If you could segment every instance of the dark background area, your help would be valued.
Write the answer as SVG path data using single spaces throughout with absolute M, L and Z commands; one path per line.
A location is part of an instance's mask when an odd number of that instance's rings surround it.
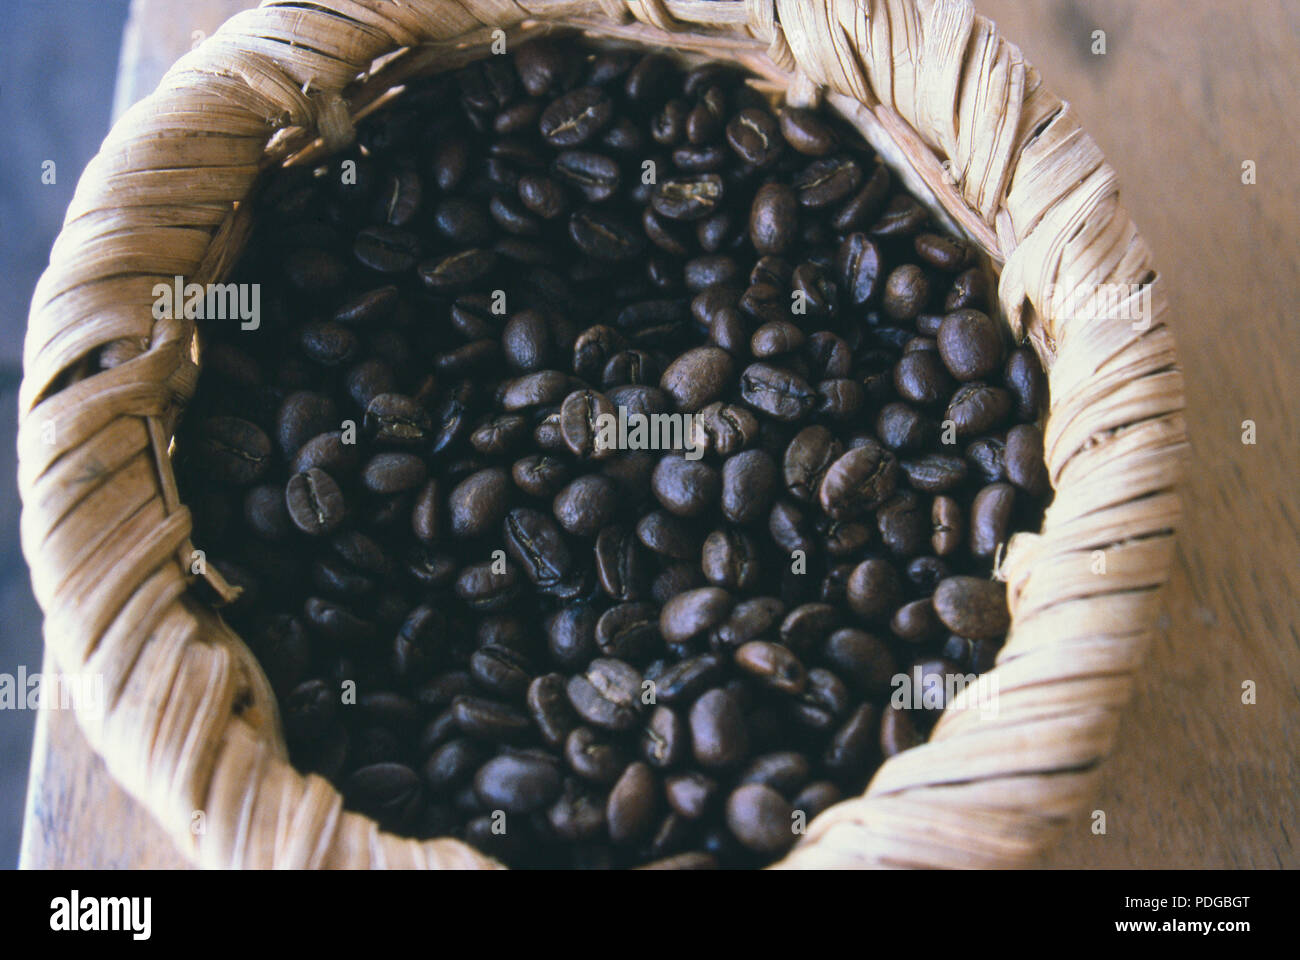
M 3 7 L 5 42 L 0 67 L 0 128 L 4 133 L 4 175 L 0 185 L 0 285 L 5 309 L 0 314 L 0 520 L 0 673 L 16 675 L 21 665 L 30 674 L 41 670 L 40 612 L 33 597 L 19 542 L 19 503 L 16 488 L 16 416 L 26 318 L 33 289 L 44 267 L 80 174 L 108 130 L 122 34 L 129 7 L 129 0 L 7 0 Z M 0 712 L 0 868 L 16 866 L 35 711 L 4 710 Z M 42 184 L 42 163 L 54 160 L 56 183 Z

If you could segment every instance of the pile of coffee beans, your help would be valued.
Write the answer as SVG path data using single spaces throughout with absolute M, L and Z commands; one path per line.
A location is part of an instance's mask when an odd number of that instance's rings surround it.
M 717 63 L 686 70 L 664 54 L 590 49 L 557 37 L 418 83 L 360 127 L 354 146 L 314 167 L 277 171 L 256 197 L 256 231 L 231 282 L 262 284 L 259 318 L 201 322 L 202 378 L 177 440 L 176 467 L 206 560 L 243 592 L 223 613 L 257 653 L 278 695 L 293 762 L 338 784 L 349 806 L 408 836 L 456 836 L 514 866 L 760 866 L 781 857 L 818 812 L 862 790 L 883 759 L 924 741 L 938 711 L 892 701 L 899 673 L 922 677 L 927 688 L 990 668 L 1009 623 L 1004 589 L 991 573 L 1010 532 L 1036 526 L 1049 490 L 1038 427 L 1047 387 L 1036 357 L 990 318 L 990 280 L 966 243 L 941 231 L 852 129 L 828 112 L 774 107 L 735 69 Z

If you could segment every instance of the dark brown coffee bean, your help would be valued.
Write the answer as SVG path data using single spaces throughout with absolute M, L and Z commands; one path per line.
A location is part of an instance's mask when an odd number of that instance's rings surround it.
M 701 568 L 706 580 L 714 586 L 736 592 L 747 592 L 758 586 L 761 572 L 758 546 L 748 534 L 735 530 L 715 530 L 706 537 L 702 551 Z
M 931 517 L 932 530 L 931 543 L 934 553 L 941 557 L 950 555 L 961 545 L 963 538 L 963 514 L 960 506 L 953 498 L 945 496 L 937 496 L 932 504 Z
M 363 467 L 361 476 L 362 482 L 368 491 L 375 494 L 397 494 L 416 489 L 424 483 L 427 475 L 427 468 L 423 460 L 414 454 L 404 453 L 380 453 L 373 456 Z
M 989 305 L 989 281 L 987 275 L 981 267 L 972 267 L 957 276 L 945 299 L 944 310 L 949 312 L 962 309 L 987 310 Z
M 804 754 L 792 751 L 776 751 L 756 757 L 740 775 L 737 785 L 759 784 L 767 787 L 786 797 L 792 797 L 811 779 L 811 764 Z
M 784 146 L 777 120 L 768 111 L 752 108 L 745 108 L 738 112 L 726 126 L 726 136 L 728 144 L 746 163 L 760 169 L 770 166 L 779 158 Z
M 600 728 L 619 732 L 631 729 L 636 723 L 641 710 L 641 675 L 632 667 L 623 661 L 606 658 L 598 658 L 592 661 L 585 672 L 571 677 L 567 684 L 567 693 L 574 708 L 584 720 Z
M 624 844 L 634 841 L 646 833 L 653 825 L 654 817 L 659 805 L 659 786 L 651 768 L 641 761 L 629 764 L 611 790 L 606 807 L 606 819 L 610 840 L 617 844 Z
M 925 737 L 917 730 L 908 710 L 890 706 L 883 710 L 880 726 L 880 745 L 883 755 L 888 758 L 925 743 Z
M 602 261 L 619 262 L 630 260 L 639 256 L 644 247 L 641 237 L 630 225 L 611 214 L 599 210 L 583 209 L 570 214 L 568 225 L 569 236 L 581 251 L 594 259 Z
M 981 380 L 987 378 L 1002 366 L 1002 338 L 995 322 L 979 310 L 962 309 L 947 314 L 937 334 L 939 353 L 945 365 L 955 378 L 961 381 Z
M 353 255 L 363 266 L 382 274 L 404 273 L 412 268 L 421 254 L 420 240 L 413 234 L 392 226 L 373 226 L 362 229 L 356 236 L 353 247 Z
M 368 436 L 376 443 L 407 447 L 414 447 L 427 442 L 431 435 L 431 420 L 428 412 L 411 398 L 396 393 L 385 393 L 373 397 L 367 406 L 363 422 L 363 426 Z
M 883 444 L 896 452 L 919 449 L 928 441 L 934 426 L 918 411 L 904 403 L 892 402 L 881 408 L 876 423 L 876 432 Z
M 595 642 L 603 656 L 639 663 L 652 654 L 661 644 L 658 609 L 653 603 L 639 602 L 630 602 L 614 606 L 603 613 L 596 624 Z
M 1046 379 L 1036 356 L 1030 348 L 1020 347 L 1010 351 L 1005 368 L 1005 382 L 1015 399 L 1016 406 L 1015 415 L 1021 421 L 1036 421 L 1043 411 L 1046 403 L 1047 389 Z
M 958 438 L 966 438 L 987 432 L 1002 423 L 1010 414 L 1012 399 L 1008 391 L 977 381 L 962 384 L 952 396 L 944 417 L 954 423 Z
M 874 300 L 883 287 L 882 267 L 883 261 L 878 246 L 863 233 L 854 233 L 845 238 L 838 250 L 836 261 L 837 271 L 850 304 L 856 307 L 862 307 Z
M 695 412 L 719 399 L 728 389 L 734 375 L 733 361 L 730 355 L 717 347 L 703 346 L 684 352 L 665 369 L 660 386 L 672 399 L 677 410 L 685 412 Z
M 689 711 L 693 753 L 697 763 L 708 769 L 723 769 L 740 765 L 748 751 L 748 736 L 741 707 L 730 692 L 716 687 L 700 696 Z
M 656 706 L 652 711 L 639 736 L 639 754 L 650 766 L 660 770 L 676 766 L 685 760 L 690 750 L 689 731 L 687 724 L 678 713 L 666 706 Z
M 675 597 L 664 606 L 660 616 L 660 631 L 667 643 L 676 643 L 687 640 L 707 631 L 724 620 L 734 604 L 734 600 L 728 592 L 713 586 L 690 591 Z
M 787 185 L 779 183 L 766 183 L 758 190 L 750 210 L 749 235 L 754 248 L 761 254 L 782 254 L 791 246 L 798 224 L 798 201 L 794 190 Z
M 975 497 L 970 509 L 971 524 L 970 535 L 970 551 L 977 557 L 991 557 L 995 555 L 999 546 L 1005 544 L 1010 526 L 1012 513 L 1015 503 L 1015 490 L 1010 484 L 996 483 L 983 487 Z
M 815 157 L 824 157 L 835 151 L 839 144 L 839 139 L 832 128 L 812 110 L 788 107 L 780 112 L 780 130 L 786 142 L 795 150 L 803 155 Z
M 930 493 L 945 493 L 959 486 L 965 481 L 968 471 L 968 465 L 962 457 L 931 453 L 914 460 L 900 460 L 900 467 L 910 485 L 916 489 Z
M 814 210 L 819 210 L 840 202 L 856 191 L 862 182 L 863 174 L 861 166 L 849 156 L 839 155 L 813 161 L 793 178 L 792 184 L 797 192 L 801 206 Z
M 474 776 L 474 789 L 479 799 L 490 807 L 512 813 L 524 814 L 547 806 L 560 794 L 562 783 L 558 765 L 548 760 L 530 755 L 503 754 L 490 760 Z
M 887 315 L 896 320 L 903 321 L 913 321 L 924 308 L 929 296 L 929 288 L 925 273 L 920 267 L 912 264 L 905 264 L 893 269 L 886 280 L 882 300 L 882 305 Z
M 423 802 L 423 794 L 420 777 L 408 767 L 397 763 L 376 763 L 356 769 L 343 784 L 343 792 L 346 802 L 355 809 L 377 820 L 386 830 L 405 830 L 412 824 Z
M 1031 424 L 1019 424 L 1008 431 L 1005 444 L 1005 463 L 1008 480 L 1035 497 L 1041 496 L 1048 491 L 1049 484 L 1048 475 L 1043 459 L 1043 437 L 1037 427 Z
M 832 782 L 823 780 L 809 784 L 793 798 L 792 805 L 796 811 L 803 811 L 806 823 L 810 823 L 823 812 L 843 800 L 843 794 Z
M 516 508 L 508 513 L 504 521 L 505 541 L 508 552 L 533 583 L 540 586 L 558 583 L 568 576 L 573 564 L 572 554 L 551 517 L 539 511 L 526 508 Z
M 776 791 L 760 784 L 750 784 L 739 787 L 727 798 L 726 817 L 728 828 L 745 847 L 755 852 L 770 855 L 780 854 L 792 846 L 797 837 L 793 829 L 793 806 Z
M 493 467 L 471 474 L 452 490 L 448 499 L 448 509 L 451 532 L 453 536 L 466 539 L 479 537 L 499 528 L 509 507 L 509 479 L 503 470 Z
M 699 820 L 711 810 L 720 794 L 720 786 L 716 780 L 699 773 L 687 773 L 666 777 L 665 782 L 665 791 L 669 806 L 679 815 L 689 820 Z
M 548 143 L 557 148 L 573 147 L 586 142 L 606 127 L 613 117 L 613 104 L 604 91 L 597 87 L 583 87 L 557 98 L 543 111 L 539 123 L 539 130 Z
M 701 460 L 689 460 L 673 454 L 660 459 L 654 470 L 652 478 L 652 491 L 659 502 L 669 511 L 679 517 L 688 518 L 697 517 L 714 508 L 718 502 L 721 489 L 721 479 L 717 470 Z
M 722 179 L 716 173 L 699 173 L 691 176 L 662 178 L 659 182 L 651 201 L 654 212 L 663 217 L 676 221 L 694 221 L 710 216 L 719 209 L 724 197 L 724 187 Z
M 964 266 L 968 256 L 969 249 L 965 242 L 954 237 L 931 233 L 917 234 L 913 242 L 916 253 L 926 264 L 941 270 L 952 272 L 959 270 Z
M 747 404 L 775 419 L 786 422 L 796 422 L 811 413 L 817 402 L 817 394 L 801 377 L 784 369 L 756 362 L 745 369 L 741 377 L 740 394 Z
M 936 588 L 933 602 L 936 612 L 943 624 L 955 633 L 973 640 L 992 639 L 1006 632 L 1010 622 L 1004 585 L 998 582 L 969 576 L 954 576 L 940 582 Z
M 861 704 L 836 731 L 827 745 L 822 758 L 826 769 L 834 774 L 853 776 L 860 775 L 865 771 L 879 747 L 878 708 L 872 704 Z
M 289 517 L 298 529 L 311 536 L 322 536 L 331 532 L 341 524 L 347 513 L 344 497 L 338 485 L 327 473 L 317 468 L 311 468 L 306 472 L 295 474 L 289 481 L 285 491 L 285 503 Z
M 735 664 L 744 672 L 759 679 L 766 685 L 782 693 L 797 694 L 802 692 L 807 682 L 807 673 L 802 663 L 789 649 L 780 644 L 766 641 L 750 641 L 739 648 L 735 654 Z
M 893 373 L 894 386 L 900 396 L 911 403 L 932 407 L 943 403 L 951 396 L 954 385 L 951 377 L 937 353 L 933 351 L 920 351 L 906 354 L 896 364 Z
M 902 582 L 891 563 L 879 559 L 868 559 L 859 564 L 852 573 L 847 588 L 848 602 L 853 611 L 868 622 L 881 622 L 887 619 L 902 599 Z
M 892 495 L 897 485 L 898 462 L 891 452 L 870 439 L 863 445 L 848 451 L 836 460 L 826 472 L 818 493 L 820 506 L 830 517 L 837 519 L 850 519 L 876 508 Z
M 514 707 L 488 699 L 464 695 L 454 697 L 450 710 L 456 726 L 466 735 L 476 739 L 492 742 L 517 742 L 530 731 L 530 722 L 528 716 Z

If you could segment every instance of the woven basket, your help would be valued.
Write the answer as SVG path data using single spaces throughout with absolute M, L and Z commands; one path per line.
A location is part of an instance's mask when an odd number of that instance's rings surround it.
M 408 76 L 454 68 L 486 54 L 496 27 L 511 41 L 558 26 L 578 28 L 598 43 L 614 39 L 742 63 L 802 105 L 825 99 L 859 128 L 915 193 L 981 247 L 999 272 L 998 304 L 1015 337 L 1030 341 L 1049 372 L 1051 407 L 1045 426 L 1046 459 L 1056 495 L 1039 533 L 1015 535 L 1002 562 L 1014 624 L 996 665 L 997 714 L 949 708 L 927 743 L 886 761 L 865 793 L 822 813 L 779 867 L 1003 867 L 1030 864 L 1068 821 L 1079 829 L 1157 617 L 1158 588 L 1167 578 L 1180 506 L 1174 491 L 1185 451 L 1182 381 L 1150 252 L 1119 202 L 1116 176 L 1070 110 L 967 0 L 323 0 L 269 2 L 235 17 L 171 69 L 156 92 L 121 117 L 84 173 L 33 299 L 26 343 L 19 443 L 23 542 L 57 668 L 103 675 L 106 697 L 78 708 L 79 724 L 116 779 L 141 800 L 194 861 L 212 867 L 496 867 L 458 840 L 414 841 L 383 833 L 372 820 L 345 811 L 331 784 L 290 767 L 270 686 L 242 640 L 188 591 L 191 517 L 178 495 L 168 452 L 174 426 L 196 383 L 192 322 L 152 319 L 155 282 L 219 282 L 237 259 L 250 228 L 248 196 L 258 173 L 291 157 L 324 153 L 349 142 L 355 119 L 384 105 L 386 92 Z M 1052 292 L 1086 292 L 1101 284 L 1151 284 L 1151 326 L 1140 330 L 1118 302 L 1096 313 L 1060 310 Z M 91 359 L 108 344 L 115 363 L 104 370 Z

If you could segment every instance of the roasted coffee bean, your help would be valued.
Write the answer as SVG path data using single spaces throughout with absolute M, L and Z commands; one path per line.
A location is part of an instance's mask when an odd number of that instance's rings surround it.
M 571 213 L 568 224 L 569 236 L 577 247 L 585 254 L 597 260 L 619 262 L 639 257 L 644 245 L 639 235 L 630 225 L 610 214 L 601 211 L 586 209 Z
M 925 739 L 917 730 L 908 710 L 899 708 L 891 705 L 883 710 L 880 726 L 880 746 L 884 757 L 889 758 L 923 743 Z
M 571 842 L 587 842 L 596 840 L 604 833 L 606 826 L 604 805 L 599 797 L 572 779 L 566 781 L 562 796 L 546 811 L 546 822 L 552 832 L 560 839 Z
M 525 814 L 549 805 L 560 793 L 562 784 L 559 767 L 552 761 L 531 755 L 503 754 L 487 762 L 474 776 L 474 790 L 481 801 L 494 809 L 501 809 L 508 813 Z
M 522 700 L 527 691 L 531 678 L 526 661 L 517 653 L 505 647 L 487 645 L 474 652 L 470 659 L 470 674 L 490 694 L 506 700 Z
M 933 603 L 937 614 L 944 625 L 958 635 L 975 640 L 990 639 L 1005 633 L 1010 621 L 1004 586 L 998 582 L 967 576 L 954 576 L 940 582 L 935 591 Z
M 547 106 L 540 117 L 539 130 L 548 143 L 556 147 L 572 147 L 585 143 L 602 130 L 612 120 L 614 107 L 605 92 L 597 87 L 583 87 L 562 96 Z
M 809 651 L 827 633 L 835 628 L 842 620 L 840 610 L 828 603 L 809 602 L 792 609 L 780 623 L 779 636 L 782 644 L 799 655 Z
M 995 483 L 982 488 L 976 496 L 970 508 L 971 527 L 969 540 L 971 553 L 978 557 L 993 557 L 1000 545 L 1006 542 L 1015 501 L 1015 491 L 1011 485 L 1004 483 Z
M 639 751 L 642 758 L 653 768 L 664 769 L 676 766 L 686 759 L 690 749 L 689 728 L 680 715 L 668 707 L 656 706 L 650 713 L 649 718 L 642 728 L 639 740 Z
M 856 567 L 851 575 L 847 588 L 848 603 L 854 612 L 868 622 L 878 622 L 888 617 L 901 599 L 902 593 L 902 582 L 894 567 L 886 561 L 874 558 L 865 560 Z
M 823 780 L 809 784 L 793 798 L 792 805 L 796 811 L 803 811 L 805 823 L 810 823 L 823 812 L 843 800 L 843 793 L 832 782 Z
M 780 644 L 766 641 L 751 641 L 742 645 L 735 653 L 735 663 L 741 670 L 757 678 L 769 687 L 782 693 L 795 694 L 802 692 L 807 682 L 807 673 L 802 663 L 789 649 Z
M 706 580 L 714 586 L 737 592 L 748 592 L 758 585 L 761 573 L 758 546 L 748 534 L 734 530 L 716 530 L 707 536 L 702 549 L 701 568 Z
M 861 186 L 863 175 L 862 167 L 850 157 L 842 155 L 815 160 L 794 177 L 792 184 L 797 193 L 800 205 L 808 209 L 819 210 L 842 201 Z
M 456 726 L 466 735 L 480 740 L 493 741 L 516 742 L 529 732 L 530 724 L 528 716 L 516 708 L 488 699 L 465 695 L 454 697 L 450 710 Z
M 1011 412 L 1012 397 L 1006 390 L 979 382 L 969 382 L 958 388 L 949 403 L 944 417 L 954 423 L 958 438 L 964 438 L 987 432 L 1001 424 Z
M 670 644 L 687 640 L 709 630 L 724 620 L 734 604 L 734 600 L 728 592 L 716 587 L 706 587 L 680 594 L 664 605 L 660 616 L 659 629 L 665 640 Z
M 464 785 L 483 762 L 482 748 L 469 739 L 460 738 L 448 741 L 435 749 L 428 757 L 422 770 L 424 781 L 429 790 L 436 795 L 445 795 Z
M 770 787 L 759 784 L 749 784 L 736 788 L 726 800 L 726 820 L 729 829 L 744 846 L 753 851 L 768 855 L 778 854 L 791 847 L 797 838 L 794 828 L 792 804 Z
M 407 447 L 417 446 L 427 442 L 431 435 L 431 418 L 425 409 L 409 397 L 393 393 L 386 393 L 374 396 L 367 405 L 363 425 L 368 436 L 376 443 Z
M 807 156 L 823 157 L 833 152 L 839 144 L 839 140 L 832 127 L 828 124 L 812 110 L 789 107 L 780 112 L 780 130 L 786 142 L 796 151 Z
M 944 403 L 951 396 L 954 385 L 950 376 L 937 353 L 932 351 L 920 351 L 906 354 L 894 366 L 893 377 L 895 389 L 906 401 L 923 406 L 932 407 Z
M 914 320 L 924 307 L 929 297 L 929 288 L 925 273 L 914 264 L 905 264 L 894 269 L 886 279 L 882 300 L 882 305 L 887 315 L 895 320 L 904 321 Z
M 770 166 L 780 157 L 783 146 L 783 142 L 777 120 L 768 112 L 754 108 L 746 108 L 739 111 L 726 126 L 726 139 L 731 148 L 748 164 L 760 169 Z
M 569 605 L 558 611 L 546 621 L 549 654 L 559 666 L 572 670 L 583 666 L 596 656 L 595 628 L 599 614 L 594 608 L 584 605 Z
M 610 840 L 617 844 L 626 844 L 638 839 L 652 827 L 659 802 L 658 798 L 659 788 L 655 775 L 647 763 L 635 762 L 628 765 L 611 790 L 606 807 L 606 819 Z
M 697 517 L 714 508 L 719 500 L 722 482 L 717 470 L 701 460 L 690 460 L 673 454 L 660 459 L 654 470 L 651 482 L 652 491 L 659 502 L 674 515 L 685 518 Z
M 932 431 L 932 426 L 921 413 L 904 403 L 894 402 L 883 406 L 876 421 L 876 431 L 882 443 L 887 447 L 897 452 L 918 449 L 926 443 Z
M 590 727 L 578 726 L 569 733 L 564 745 L 564 757 L 571 770 L 583 779 L 600 784 L 612 784 L 627 766 L 630 759 L 622 747 L 605 739 Z
M 963 309 L 951 312 L 945 317 L 937 335 L 939 353 L 945 365 L 955 378 L 961 381 L 981 380 L 987 378 L 1002 366 L 1002 337 L 994 321 L 979 310 Z
M 665 178 L 659 181 L 651 202 L 654 213 L 675 221 L 694 221 L 710 216 L 718 210 L 723 200 L 724 188 L 722 179 L 715 173 L 699 173 L 691 176 Z
M 392 226 L 374 226 L 365 228 L 357 234 L 353 247 L 353 255 L 363 266 L 382 274 L 396 274 L 406 272 L 414 266 L 421 253 L 420 241 L 415 235 Z
M 837 775 L 859 775 L 865 770 L 879 746 L 878 719 L 878 708 L 872 704 L 861 704 L 836 731 L 827 745 L 822 758 L 826 769 Z
M 960 505 L 953 498 L 946 496 L 937 496 L 933 502 L 931 512 L 931 522 L 932 526 L 931 545 L 934 553 L 941 557 L 950 555 L 959 547 L 963 540 L 963 515 Z
M 677 410 L 685 412 L 695 412 L 717 400 L 727 389 L 733 377 L 733 364 L 730 355 L 717 347 L 707 346 L 687 351 L 665 369 L 660 386 L 672 399 Z
M 965 265 L 970 250 L 962 240 L 944 235 L 929 233 L 917 234 L 913 242 L 916 253 L 926 264 L 941 270 L 952 272 L 959 270 Z
M 1036 421 L 1042 412 L 1047 390 L 1045 378 L 1037 358 L 1029 348 L 1018 347 L 1009 354 L 1005 368 L 1005 383 L 1015 398 L 1016 408 L 1015 414 L 1018 419 L 1031 422 Z
M 825 426 L 815 425 L 804 428 L 798 433 L 785 450 L 782 468 L 784 484 L 790 495 L 803 502 L 816 502 L 822 482 L 831 466 L 843 453 L 843 445 Z
M 336 482 L 322 470 L 314 467 L 290 478 L 285 491 L 285 502 L 288 514 L 294 525 L 304 533 L 314 536 L 322 536 L 331 532 L 343 522 L 347 512 L 344 497 Z
M 740 765 L 748 751 L 748 736 L 742 711 L 739 704 L 731 693 L 719 688 L 714 688 L 701 695 L 690 708 L 690 726 L 693 752 L 696 762 L 709 769 L 723 769 Z
M 778 488 L 778 473 L 775 461 L 765 450 L 748 450 L 733 455 L 724 462 L 722 472 L 721 506 L 723 514 L 734 524 L 743 525 L 756 520 L 767 513 Z
M 609 658 L 598 658 L 592 661 L 585 672 L 571 677 L 567 684 L 567 693 L 571 703 L 582 718 L 600 728 L 620 732 L 630 729 L 636 724 L 641 708 L 641 675 L 632 667 L 623 661 Z
M 661 644 L 658 609 L 654 604 L 645 602 L 628 602 L 611 607 L 600 616 L 595 629 L 595 642 L 602 655 L 624 661 L 639 662 L 651 655 Z
M 827 470 L 818 492 L 819 504 L 828 515 L 836 519 L 850 519 L 877 508 L 892 495 L 896 487 L 899 469 L 897 460 L 892 453 L 874 441 L 868 440 L 865 444 L 848 451 L 835 460 Z
M 689 820 L 695 821 L 705 816 L 714 805 L 719 795 L 720 787 L 717 781 L 700 773 L 687 773 L 666 777 L 664 784 L 668 803 L 675 813 Z
M 811 764 L 804 754 L 792 751 L 779 751 L 761 755 L 755 758 L 741 774 L 738 781 L 739 785 L 758 784 L 768 787 L 786 797 L 793 797 L 811 778 Z
M 1049 484 L 1048 475 L 1043 459 L 1043 436 L 1034 424 L 1020 424 L 1010 429 L 1006 436 L 1004 459 L 1008 479 L 1018 487 L 1034 496 L 1040 496 L 1047 491 Z
M 944 309 L 949 312 L 962 309 L 986 310 L 989 303 L 989 283 L 987 275 L 981 267 L 972 267 L 957 276 L 945 299 Z
M 798 224 L 798 199 L 793 189 L 788 185 L 774 182 L 765 184 L 758 190 L 750 210 L 749 225 L 749 235 L 754 248 L 761 254 L 782 254 L 791 246 Z
M 506 550 L 534 584 L 541 586 L 558 583 L 570 573 L 573 561 L 568 546 L 551 517 L 531 508 L 516 508 L 507 514 L 504 522 Z
M 751 444 L 759 432 L 758 420 L 748 409 L 732 404 L 716 402 L 703 408 L 692 421 L 692 442 L 689 446 L 704 453 L 712 453 L 724 457 L 728 457 Z
M 480 537 L 498 528 L 504 519 L 509 506 L 509 480 L 504 471 L 498 468 L 489 468 L 474 473 L 467 477 L 452 490 L 448 499 L 450 529 L 453 536 L 463 538 Z
M 701 542 L 692 526 L 684 520 L 664 510 L 656 510 L 642 517 L 637 523 L 636 532 L 641 543 L 654 553 L 678 560 L 697 559 Z
M 761 363 L 750 364 L 741 375 L 740 393 L 746 403 L 757 410 L 782 422 L 795 422 L 807 416 L 817 404 L 817 394 L 802 377 L 787 370 Z
M 414 454 L 402 453 L 380 453 L 372 457 L 363 467 L 361 478 L 366 489 L 373 494 L 398 494 L 420 487 L 425 481 L 427 474 L 427 467 L 423 460 Z
M 397 763 L 376 763 L 356 769 L 344 783 L 343 792 L 346 801 L 360 811 L 375 818 L 385 829 L 402 830 L 412 825 L 423 801 L 423 794 L 420 777 L 410 768 Z

